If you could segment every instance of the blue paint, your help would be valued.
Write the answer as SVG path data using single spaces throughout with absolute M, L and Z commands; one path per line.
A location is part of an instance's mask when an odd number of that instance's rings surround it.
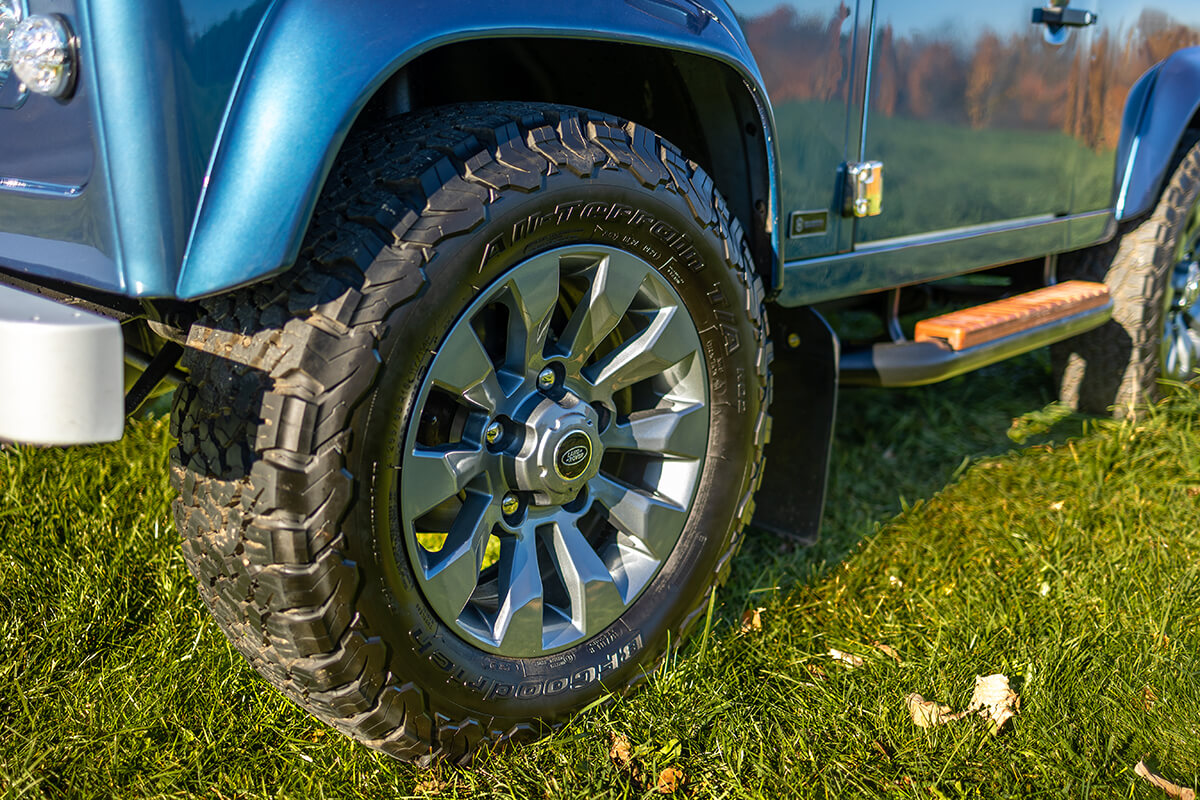
M 1032 41 L 1025 4 L 1004 0 L 982 13 L 948 1 L 910 7 L 888 0 L 616 0 L 599 4 L 467 1 L 452 8 L 433 0 L 336 2 L 320 0 L 29 0 L 32 13 L 63 13 L 82 41 L 81 81 L 67 104 L 19 94 L 11 81 L 0 89 L 0 125 L 9 147 L 0 156 L 0 265 L 136 296 L 189 298 L 212 294 L 271 275 L 293 263 L 321 187 L 342 142 L 370 96 L 409 61 L 442 45 L 488 37 L 569 38 L 671 49 L 712 58 L 741 74 L 760 111 L 771 181 L 767 224 L 780 270 L 774 288 L 784 303 L 798 304 L 926 280 L 1093 243 L 1111 235 L 1114 220 L 1136 217 L 1154 204 L 1183 131 L 1200 106 L 1200 47 L 1178 50 L 1121 93 L 1110 91 L 1127 49 L 1100 44 L 1136 40 L 1148 19 L 1144 0 L 1104 0 L 1100 26 L 1071 34 L 1052 55 L 1070 86 L 1072 118 L 1031 120 L 1015 107 L 984 108 L 951 74 L 889 71 L 886 35 L 933 47 L 954 31 L 954 47 L 934 55 L 959 65 L 990 30 L 1001 42 Z M 998 187 L 964 181 L 934 181 L 927 163 L 881 152 L 926 126 L 957 126 L 962 135 L 938 159 L 969 164 L 999 141 L 1016 171 L 1036 139 L 1062 155 L 1061 167 L 981 210 L 972 194 Z M 846 160 L 881 157 L 885 162 L 884 218 L 859 222 L 840 216 L 838 166 Z M 782 222 L 794 211 L 828 211 L 827 233 L 784 242 Z M 1200 17 L 1191 5 L 1171 2 L 1172 25 L 1200 36 Z M 1111 120 L 1118 96 L 1125 114 L 1119 129 L 1102 129 L 1087 114 Z M 918 103 L 923 80 L 936 90 L 932 106 Z M 887 83 L 901 73 L 908 84 L 898 95 Z M 943 203 L 922 202 L 930 190 L 948 194 Z M 888 116 L 886 91 L 901 99 Z
M 1125 130 L 1132 134 L 1123 138 L 1118 154 L 1118 173 L 1121 177 L 1120 192 L 1116 203 L 1119 220 L 1133 219 L 1150 210 L 1156 202 L 1166 180 L 1172 158 L 1182 139 L 1183 133 L 1200 108 L 1200 47 L 1192 47 L 1178 51 L 1163 61 L 1153 72 L 1142 79 L 1131 93 L 1127 106 Z M 1136 127 L 1129 126 L 1136 118 Z
M 323 0 L 279 0 L 269 11 L 225 119 L 175 293 L 185 298 L 207 295 L 275 273 L 294 261 L 323 182 L 344 139 L 368 98 L 405 63 L 438 46 L 468 39 L 490 37 L 561 37 L 652 45 L 708 56 L 736 68 L 756 93 L 763 97 L 762 83 L 735 19 L 723 4 L 639 0 L 635 3 L 543 3 L 472 0 L 454 5 L 426 0 L 402 4 L 386 0 L 334 3 Z
M 135 295 L 171 296 L 218 125 L 251 35 L 269 0 L 226 1 L 227 15 L 220 19 L 193 12 L 209 7 L 203 0 L 159 0 L 144 3 L 125 0 L 29 0 L 29 12 L 62 14 L 81 40 L 79 84 L 67 103 L 29 94 L 0 115 L 7 147 L 0 153 L 0 178 L 15 178 L 0 189 L 0 229 L 20 238 L 21 248 L 13 250 L 14 239 L 0 239 L 0 263 L 9 268 L 74 280 L 97 288 Z M 0 100 L 16 88 L 16 80 L 0 88 Z M 42 183 L 35 197 L 21 187 Z M 74 246 L 68 259 L 58 242 Z
M 173 294 L 178 267 L 184 253 L 222 110 L 226 105 L 238 67 L 267 2 L 244 0 L 228 18 L 201 29 L 188 14 L 203 3 L 199 0 L 157 0 L 151 3 L 132 3 L 127 0 L 89 0 L 83 40 L 93 58 L 94 80 L 99 87 L 94 112 L 99 124 L 107 173 L 117 178 L 107 187 L 115 213 L 113 223 L 117 252 L 128 294 L 165 297 Z

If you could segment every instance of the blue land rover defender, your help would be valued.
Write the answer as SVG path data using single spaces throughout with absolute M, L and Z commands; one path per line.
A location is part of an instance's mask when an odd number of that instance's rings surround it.
M 837 386 L 931 383 L 1048 344 L 1063 401 L 1086 411 L 1124 413 L 1171 381 L 1190 380 L 1199 355 L 1200 7 L 1187 0 L 998 0 L 606 0 L 562 3 L 390 0 L 0 0 L 0 439 L 53 446 L 118 439 L 127 416 L 164 382 L 174 383 L 172 472 L 177 526 L 201 595 L 234 645 L 277 688 L 320 719 L 370 746 L 407 760 L 465 759 L 475 748 L 533 737 L 581 707 L 636 680 L 701 617 L 747 526 L 812 534 L 820 517 Z M 877 335 L 837 333 L 826 323 L 850 310 L 874 312 Z

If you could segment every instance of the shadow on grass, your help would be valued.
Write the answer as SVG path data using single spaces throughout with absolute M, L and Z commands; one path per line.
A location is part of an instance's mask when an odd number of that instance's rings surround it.
M 739 594 L 760 593 L 776 586 L 782 591 L 799 582 L 813 583 L 850 555 L 868 537 L 914 501 L 931 498 L 978 460 L 1037 445 L 1045 445 L 1086 434 L 1089 417 L 1067 412 L 1055 403 L 1047 351 L 1039 351 L 938 384 L 907 389 L 845 388 L 840 391 L 828 490 L 820 538 L 812 546 L 799 546 L 758 530 L 750 531 L 724 595 L 731 601 Z

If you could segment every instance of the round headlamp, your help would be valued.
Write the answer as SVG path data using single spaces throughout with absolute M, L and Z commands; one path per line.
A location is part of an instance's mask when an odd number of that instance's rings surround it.
M 21 8 L 18 0 L 0 0 L 0 87 L 4 84 L 9 76 L 11 68 L 10 46 L 12 36 L 21 19 Z
M 33 15 L 19 22 L 11 36 L 10 51 L 13 72 L 26 88 L 35 93 L 60 98 L 68 96 L 73 89 L 76 70 L 76 57 L 74 37 L 65 20 L 59 16 Z

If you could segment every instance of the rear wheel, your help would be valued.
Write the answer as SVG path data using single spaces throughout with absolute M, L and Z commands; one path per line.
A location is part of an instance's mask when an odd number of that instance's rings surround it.
M 1200 143 L 1185 149 L 1153 212 L 1146 218 L 1125 228 L 1114 242 L 1065 257 L 1059 269 L 1063 276 L 1106 281 L 1114 301 L 1113 320 L 1103 327 L 1054 346 L 1052 356 L 1063 402 L 1087 413 L 1125 415 L 1139 403 L 1152 402 L 1161 395 L 1160 379 L 1172 382 L 1194 381 L 1200 357 Z
M 217 621 L 254 666 L 304 709 L 373 747 L 410 760 L 465 756 L 478 746 L 533 735 L 599 696 L 628 685 L 696 619 L 713 584 L 724 577 L 761 476 L 770 359 L 761 294 L 739 227 L 703 171 L 642 127 L 576 109 L 505 104 L 441 109 L 402 119 L 349 142 L 326 190 L 296 269 L 282 278 L 212 301 L 189 335 L 191 382 L 176 395 L 174 473 L 181 494 L 176 510 L 188 562 Z

